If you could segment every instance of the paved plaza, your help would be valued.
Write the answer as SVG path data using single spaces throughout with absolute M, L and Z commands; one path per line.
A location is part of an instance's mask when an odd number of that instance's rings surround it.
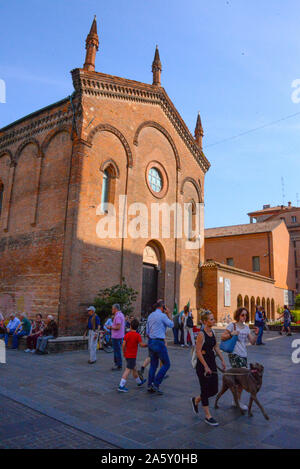
M 300 448 L 299 434 L 300 416 L 300 364 L 292 364 L 292 341 L 300 335 L 295 333 L 292 337 L 281 337 L 277 333 L 267 332 L 265 336 L 266 347 L 249 346 L 249 362 L 261 362 L 265 367 L 263 386 L 258 396 L 270 417 L 270 421 L 265 420 L 257 406 L 253 404 L 253 417 L 242 416 L 231 405 L 231 396 L 229 392 L 220 399 L 220 409 L 212 412 L 221 425 L 216 429 L 204 424 L 202 412 L 198 417 L 192 413 L 190 397 L 199 394 L 199 383 L 190 362 L 190 351 L 169 344 L 170 363 L 169 378 L 163 382 L 162 388 L 165 392 L 164 396 L 151 395 L 146 392 L 146 388 L 137 388 L 132 378 L 128 382 L 129 394 L 117 393 L 117 386 L 122 373 L 111 371 L 112 355 L 99 351 L 96 365 L 87 365 L 88 353 L 83 351 L 41 356 L 11 350 L 7 351 L 7 364 L 0 366 L 0 448 L 169 448 L 200 449 L 227 448 Z M 148 351 L 140 349 L 138 359 L 140 364 Z M 247 402 L 245 394 L 242 401 Z

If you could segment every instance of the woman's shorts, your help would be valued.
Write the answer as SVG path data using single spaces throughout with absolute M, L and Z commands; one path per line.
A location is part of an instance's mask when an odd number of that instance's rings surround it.
M 136 358 L 126 358 L 126 368 L 127 368 L 131 370 L 135 369 L 136 365 Z
M 247 369 L 247 359 L 246 357 L 242 357 L 238 355 L 234 354 L 229 354 L 229 361 L 232 368 L 239 368 L 246 367 Z

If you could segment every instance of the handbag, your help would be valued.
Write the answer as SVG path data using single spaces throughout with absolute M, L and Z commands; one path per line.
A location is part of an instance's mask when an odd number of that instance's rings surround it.
M 235 347 L 236 343 L 238 339 L 238 335 L 235 335 L 230 338 L 226 340 L 221 342 L 220 347 L 220 349 L 224 352 L 228 353 L 232 353 Z M 236 330 L 236 325 L 234 322 L 234 330 Z
M 195 369 L 197 365 L 197 362 L 198 358 L 196 350 L 196 346 L 194 346 L 192 353 L 191 363 L 193 368 Z M 203 346 L 205 342 L 205 334 L 203 334 L 204 336 Z

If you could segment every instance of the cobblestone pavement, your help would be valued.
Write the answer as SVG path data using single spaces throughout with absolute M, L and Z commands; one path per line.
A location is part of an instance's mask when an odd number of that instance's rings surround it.
M 98 448 L 113 446 L 130 448 L 299 448 L 300 402 L 299 384 L 300 380 L 300 364 L 293 364 L 291 357 L 293 351 L 292 341 L 300 337 L 298 333 L 290 337 L 282 337 L 275 333 L 268 332 L 264 335 L 266 346 L 249 346 L 249 362 L 261 362 L 265 367 L 263 386 L 258 396 L 270 417 L 270 421 L 265 420 L 257 406 L 253 404 L 253 417 L 241 416 L 237 410 L 231 406 L 231 396 L 229 392 L 220 399 L 220 409 L 212 412 L 221 425 L 217 428 L 208 427 L 203 421 L 202 411 L 197 417 L 192 413 L 190 397 L 199 393 L 199 383 L 190 364 L 190 351 L 170 345 L 169 350 L 171 362 L 168 379 L 162 384 L 163 396 L 149 395 L 144 388 L 137 388 L 133 379 L 128 380 L 129 394 L 117 393 L 117 387 L 121 373 L 111 371 L 112 355 L 99 351 L 96 365 L 89 365 L 87 352 L 72 352 L 42 356 L 9 350 L 7 354 L 7 364 L 0 366 L 0 447 L 20 448 L 39 447 L 75 447 Z M 147 356 L 147 350 L 139 349 L 138 364 Z M 248 396 L 244 395 L 242 400 L 247 404 Z
M 114 447 L 96 438 L 70 427 L 5 397 L 1 397 L 0 414 L 0 433 L 1 437 L 0 444 L 0 449 L 67 449 L 112 449 Z

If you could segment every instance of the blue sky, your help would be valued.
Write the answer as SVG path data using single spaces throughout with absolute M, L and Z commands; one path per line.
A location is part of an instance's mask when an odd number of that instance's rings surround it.
M 0 78 L 6 82 L 6 104 L 0 103 L 0 127 L 68 95 L 73 91 L 70 70 L 83 65 L 85 52 L 84 43 L 94 15 L 97 14 L 100 45 L 96 61 L 96 71 L 151 83 L 151 65 L 156 44 L 158 44 L 163 67 L 162 84 L 192 132 L 195 126 L 197 112 L 200 111 L 205 132 L 204 145 L 206 155 L 212 165 L 206 177 L 206 207 L 205 214 L 207 227 L 244 223 L 248 222 L 247 212 L 261 208 L 264 203 L 282 204 L 281 176 L 285 183 L 285 200 L 297 204 L 296 193 L 300 194 L 300 115 L 238 138 L 216 145 L 212 144 L 300 111 L 300 104 L 293 103 L 291 82 L 300 77 L 300 2 L 296 0 L 186 0 L 117 0 L 108 2 L 99 0 L 12 0 L 0 4 L 0 20 L 2 44 L 0 55 Z

